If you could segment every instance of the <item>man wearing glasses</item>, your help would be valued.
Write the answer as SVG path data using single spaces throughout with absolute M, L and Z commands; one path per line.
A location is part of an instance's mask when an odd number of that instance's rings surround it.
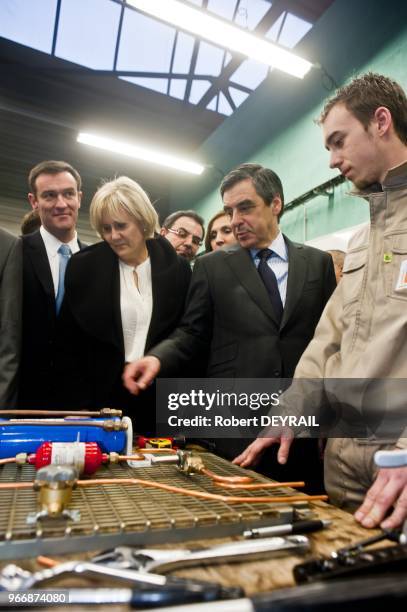
M 70 256 L 80 250 L 82 246 L 77 237 L 76 226 L 82 195 L 81 188 L 81 177 L 75 168 L 63 161 L 42 161 L 30 171 L 28 179 L 29 188 L 28 199 L 33 209 L 38 211 L 42 226 L 37 231 L 22 237 L 23 249 L 23 308 L 22 357 L 18 407 L 23 408 L 53 408 L 53 378 L 52 374 L 53 348 L 56 321 L 63 298 L 65 269 Z
M 203 218 L 195 212 L 191 210 L 180 210 L 169 215 L 164 221 L 161 230 L 161 235 L 165 237 L 173 246 L 178 254 L 191 262 L 195 257 L 199 249 L 203 242 L 205 231 Z

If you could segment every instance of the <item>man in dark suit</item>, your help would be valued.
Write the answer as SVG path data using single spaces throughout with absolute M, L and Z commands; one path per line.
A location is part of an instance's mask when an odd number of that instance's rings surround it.
M 0 228 L 0 410 L 5 409 L 15 408 L 17 392 L 17 378 L 20 356 L 21 326 L 22 282 L 22 259 L 21 240 Z
M 225 212 L 230 217 L 233 231 L 241 247 L 220 250 L 197 259 L 193 273 L 186 311 L 180 326 L 168 339 L 152 349 L 147 357 L 128 365 L 123 379 L 130 392 L 138 393 L 160 372 L 161 377 L 175 371 L 181 373 L 183 366 L 209 344 L 208 377 L 225 378 L 291 378 L 298 360 L 313 336 L 315 328 L 326 303 L 336 286 L 331 256 L 319 250 L 294 243 L 281 234 L 278 223 L 283 207 L 284 199 L 280 178 L 272 171 L 256 164 L 243 164 L 228 174 L 222 182 L 221 189 Z M 322 470 L 318 464 L 316 440 L 297 441 L 297 458 L 293 454 L 290 465 L 280 466 L 275 459 L 268 458 L 258 470 L 268 471 L 267 464 L 271 465 L 271 474 L 278 479 L 306 477 L 310 482 L 319 470 L 315 483 L 322 480 Z M 217 452 L 230 459 L 237 455 L 248 444 L 246 439 L 215 440 Z
M 53 408 L 55 393 L 52 374 L 55 326 L 64 291 L 64 275 L 67 262 L 70 256 L 81 248 L 75 229 L 82 195 L 80 174 L 71 166 L 64 161 L 44 161 L 35 166 L 31 171 L 28 178 L 29 190 L 28 199 L 33 209 L 38 210 L 42 225 L 38 231 L 22 237 L 23 247 L 23 325 L 22 356 L 18 407 L 23 408 Z

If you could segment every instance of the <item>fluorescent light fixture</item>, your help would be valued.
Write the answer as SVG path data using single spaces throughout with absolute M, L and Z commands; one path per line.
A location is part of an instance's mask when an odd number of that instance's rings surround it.
M 127 4 L 141 11 L 212 42 L 217 45 L 242 54 L 263 63 L 279 69 L 299 78 L 303 78 L 312 67 L 311 63 L 284 49 L 268 41 L 261 39 L 246 31 L 176 0 L 127 0 Z
M 142 160 L 198 175 L 203 173 L 205 166 L 161 152 L 152 150 L 138 145 L 134 145 L 95 135 L 81 132 L 78 136 L 77 141 L 78 142 L 123 155 L 133 158 Z

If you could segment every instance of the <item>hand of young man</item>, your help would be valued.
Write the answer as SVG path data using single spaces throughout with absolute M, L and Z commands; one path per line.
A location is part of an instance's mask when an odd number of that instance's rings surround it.
M 124 385 L 131 394 L 138 395 L 143 390 L 144 390 L 151 384 L 158 374 L 161 368 L 161 364 L 158 358 L 153 356 L 147 356 L 133 362 L 127 364 L 124 370 L 122 378 Z
M 407 467 L 400 467 L 398 468 L 381 468 L 372 487 L 368 491 L 364 501 L 355 514 L 355 519 L 365 527 L 372 528 L 380 524 L 380 528 L 391 529 L 401 526 L 403 522 L 407 517 Z M 394 504 L 394 509 L 390 516 L 383 520 L 387 512 Z
M 293 432 L 289 429 L 285 429 L 278 435 L 267 437 L 259 437 L 255 440 L 238 456 L 232 462 L 243 467 L 256 466 L 260 460 L 265 450 L 274 444 L 280 444 L 277 457 L 279 464 L 286 464 L 293 439 Z

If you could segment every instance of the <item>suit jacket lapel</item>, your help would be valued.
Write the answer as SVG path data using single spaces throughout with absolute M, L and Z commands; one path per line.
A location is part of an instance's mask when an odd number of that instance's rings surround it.
M 46 294 L 53 300 L 55 300 L 55 294 L 53 281 L 51 271 L 45 246 L 39 231 L 26 238 L 26 244 L 28 248 L 28 252 L 34 271 L 42 286 Z
M 68 265 L 66 278 L 69 284 L 67 291 L 68 301 L 71 300 L 76 317 L 86 331 L 97 339 L 112 344 L 124 353 L 124 345 L 121 320 L 120 303 L 120 276 L 118 260 L 109 246 L 103 242 L 93 246 L 87 257 L 78 259 L 74 256 Z
M 281 328 L 283 328 L 292 315 L 302 294 L 307 270 L 307 264 L 302 245 L 297 245 L 291 242 L 288 238 L 284 236 L 288 252 L 288 259 L 289 263 L 286 300 L 281 324 Z
M 176 305 L 175 302 L 179 297 L 175 295 L 173 284 L 175 277 L 174 271 L 178 268 L 178 257 L 172 248 L 165 251 L 162 249 L 168 245 L 157 239 L 147 240 L 147 246 L 151 262 L 152 286 L 153 309 L 149 328 L 146 340 L 146 351 L 156 344 L 157 340 L 160 336 L 161 331 L 165 329 Z
M 278 326 L 278 323 L 273 310 L 269 296 L 252 260 L 250 253 L 247 249 L 240 248 L 229 253 L 226 261 L 238 280 L 244 287 L 252 299 L 273 322 Z

